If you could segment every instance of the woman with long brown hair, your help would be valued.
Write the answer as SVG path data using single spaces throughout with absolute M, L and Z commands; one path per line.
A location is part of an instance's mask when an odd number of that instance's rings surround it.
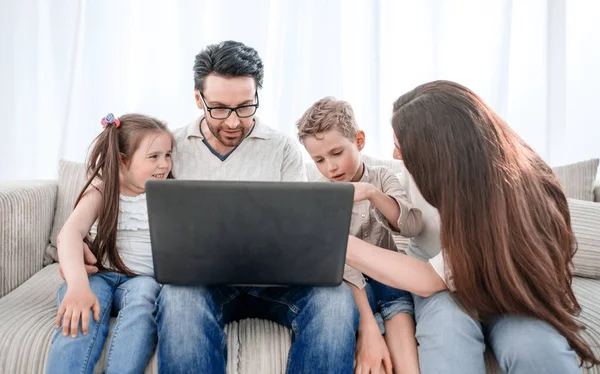
M 408 253 L 426 259 L 434 255 L 428 262 L 378 248 L 353 237 L 349 241 L 346 263 L 378 281 L 414 293 L 420 363 L 422 373 L 485 373 L 483 354 L 487 342 L 505 373 L 580 373 L 576 355 L 586 364 L 599 364 L 591 348 L 579 335 L 582 325 L 576 320 L 580 307 L 572 291 L 572 259 L 577 249 L 566 198 L 550 167 L 473 92 L 458 84 L 446 81 L 436 81 L 422 85 L 403 95 L 395 102 L 392 122 L 396 147 L 394 157 L 403 161 L 423 199 L 437 211 L 421 247 L 411 242 Z M 439 254 L 435 255 L 435 236 L 439 238 Z M 422 248 L 424 243 L 430 243 L 430 248 Z

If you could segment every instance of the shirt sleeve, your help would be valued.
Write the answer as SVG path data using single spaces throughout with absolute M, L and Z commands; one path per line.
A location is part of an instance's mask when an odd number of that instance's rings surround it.
M 397 176 L 389 168 L 382 168 L 381 182 L 383 192 L 394 199 L 398 204 L 400 208 L 400 213 L 397 224 L 400 231 L 396 231 L 387 221 L 380 212 L 376 210 L 378 219 L 390 230 L 406 237 L 412 237 L 418 235 L 423 229 L 423 222 L 421 210 L 413 206 L 408 197 L 407 193 Z
M 447 267 L 442 252 L 441 252 L 429 260 L 430 265 L 433 267 L 436 272 L 442 279 L 447 286 L 450 291 L 455 291 L 451 272 Z
M 366 281 L 362 273 L 359 271 L 353 268 L 348 265 L 345 265 L 344 270 L 343 279 L 349 283 L 350 283 L 355 286 L 359 289 L 363 289 L 366 285 Z
M 303 161 L 302 154 L 298 146 L 289 139 L 284 148 L 284 152 L 281 173 L 281 181 L 307 181 L 306 169 Z

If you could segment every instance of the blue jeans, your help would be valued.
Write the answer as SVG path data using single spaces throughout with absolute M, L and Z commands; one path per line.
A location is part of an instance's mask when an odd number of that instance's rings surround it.
M 419 344 L 418 350 L 420 367 L 423 374 L 442 373 L 481 374 L 485 373 L 484 353 L 487 343 L 492 350 L 503 372 L 511 374 L 531 373 L 558 374 L 580 374 L 576 354 L 570 347 L 566 339 L 547 323 L 533 318 L 513 315 L 504 315 L 482 324 L 469 316 L 455 303 L 449 292 L 445 291 L 435 294 L 428 298 L 414 296 L 416 324 L 416 337 Z
M 409 292 L 391 287 L 372 279 L 367 279 L 367 286 L 366 284 L 367 294 L 376 320 L 382 334 L 385 334 L 385 326 L 384 322 L 390 319 L 399 313 L 405 313 L 414 316 L 414 306 L 412 294 Z
M 82 334 L 80 325 L 77 338 L 62 335 L 62 327 L 57 329 L 53 338 L 46 367 L 46 373 L 92 373 L 104 347 L 109 328 L 110 316 L 117 316 L 108 347 L 106 373 L 142 373 L 156 347 L 157 339 L 155 316 L 155 303 L 161 287 L 152 277 L 144 276 L 128 277 L 120 273 L 104 272 L 90 276 L 89 281 L 90 287 L 100 303 L 100 321 L 96 322 L 91 315 L 87 336 Z M 60 306 L 68 288 L 64 283 L 58 291 L 58 305 Z
M 158 365 L 160 374 L 177 373 L 226 373 L 227 348 L 224 327 L 226 323 L 244 318 L 266 318 L 292 329 L 292 345 L 288 356 L 287 373 L 353 373 L 353 363 L 359 314 L 349 287 L 343 284 L 337 287 L 267 287 L 189 287 L 165 285 L 159 295 L 157 316 L 159 341 L 158 346 Z

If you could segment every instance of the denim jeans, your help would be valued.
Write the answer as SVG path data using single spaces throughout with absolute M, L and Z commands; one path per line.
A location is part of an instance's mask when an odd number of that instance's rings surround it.
M 292 329 L 292 345 L 288 356 L 287 373 L 353 373 L 353 363 L 359 314 L 351 292 L 346 284 L 336 287 L 266 287 L 189 287 L 166 285 L 162 288 L 157 301 L 158 342 L 158 365 L 160 374 L 179 373 L 225 373 L 227 352 L 224 328 L 226 323 L 244 318 L 266 318 Z
M 384 322 L 390 319 L 399 313 L 405 313 L 414 316 L 414 306 L 412 294 L 409 292 L 391 287 L 383 284 L 375 280 L 367 278 L 367 286 L 366 284 L 367 294 L 376 320 L 382 334 L 385 334 L 385 326 Z
M 92 373 L 104 347 L 109 328 L 109 320 L 111 316 L 117 316 L 108 347 L 106 373 L 142 373 L 156 347 L 157 339 L 155 316 L 155 303 L 161 287 L 152 277 L 144 276 L 128 277 L 120 273 L 103 272 L 90 276 L 89 281 L 90 287 L 100 303 L 100 321 L 96 322 L 91 314 L 88 333 L 83 337 L 80 326 L 77 338 L 62 335 L 62 327 L 58 328 L 54 334 L 46 367 L 46 373 Z M 60 306 L 68 288 L 64 283 L 58 291 L 58 305 Z
M 503 372 L 511 374 L 531 373 L 558 374 L 581 374 L 575 353 L 570 347 L 566 339 L 547 323 L 533 318 L 514 315 L 504 315 L 484 323 L 478 322 L 465 313 L 454 301 L 448 291 L 437 293 L 427 298 L 414 296 L 416 324 L 416 337 L 419 344 L 418 350 L 421 373 L 425 374 L 442 373 L 485 374 L 484 352 L 487 343 L 492 350 Z

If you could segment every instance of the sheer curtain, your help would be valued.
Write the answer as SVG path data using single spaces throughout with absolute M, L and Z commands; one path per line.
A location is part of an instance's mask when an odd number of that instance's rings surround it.
M 147 1 L 1 0 L 0 11 L 0 180 L 56 178 L 59 158 L 84 161 L 89 143 L 101 131 L 99 120 L 107 113 L 143 112 L 164 119 L 173 129 L 187 124 L 200 113 L 194 104 L 192 68 L 194 57 L 205 45 L 227 39 L 239 40 L 257 49 L 265 62 L 265 81 L 258 115 L 271 126 L 295 137 L 295 122 L 309 105 L 326 94 L 350 101 L 360 125 L 367 133 L 366 153 L 389 158 L 393 148 L 389 123 L 393 99 L 420 83 L 436 79 L 451 79 L 468 86 L 480 95 L 552 165 L 600 156 L 600 121 L 596 115 L 596 87 L 600 86 L 600 29 L 596 22 L 600 17 L 600 6 L 593 0 L 538 0 L 520 1 L 432 0 L 426 1 L 294 0 Z

